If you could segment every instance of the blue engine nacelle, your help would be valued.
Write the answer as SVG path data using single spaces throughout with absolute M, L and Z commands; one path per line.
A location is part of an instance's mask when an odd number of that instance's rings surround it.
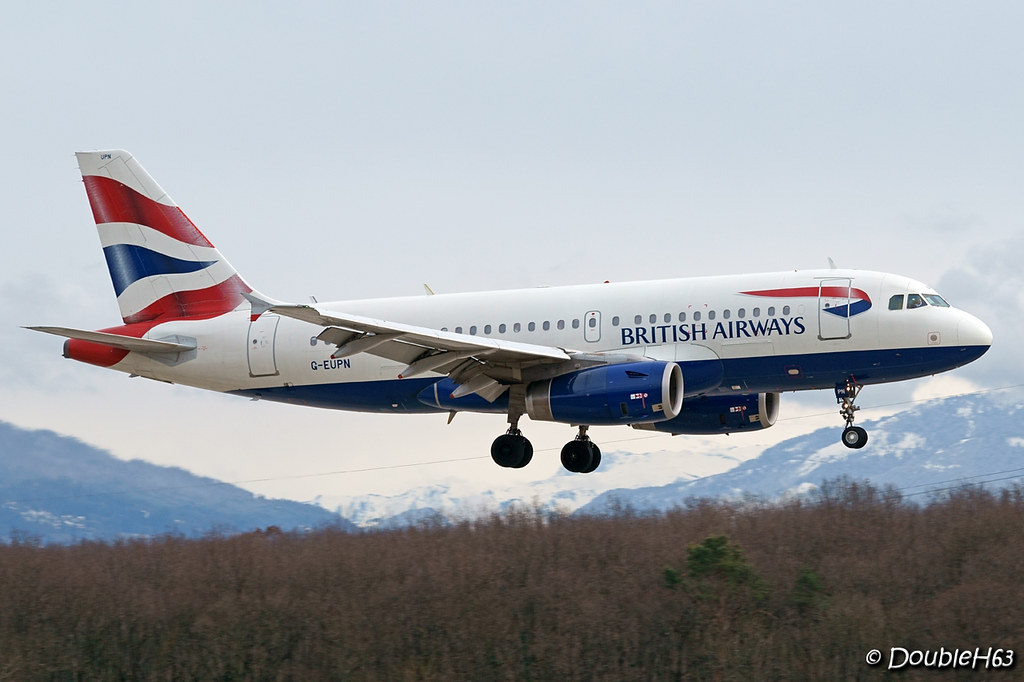
M 588 425 L 639 424 L 669 420 L 677 416 L 683 405 L 683 376 L 678 364 L 669 362 L 644 361 L 600 366 L 529 384 L 526 391 L 526 409 L 530 419 Z
M 780 400 L 780 393 L 762 393 L 730 396 L 704 396 L 688 399 L 677 416 L 670 420 L 647 424 L 637 424 L 634 428 L 670 433 L 674 435 L 685 434 L 695 435 L 728 433 L 760 430 L 771 427 L 777 420 Z

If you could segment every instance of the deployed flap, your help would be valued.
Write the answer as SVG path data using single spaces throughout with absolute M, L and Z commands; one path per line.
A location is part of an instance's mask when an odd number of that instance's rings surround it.
M 154 354 L 165 354 L 186 352 L 196 349 L 196 343 L 178 343 L 133 337 L 103 332 L 89 331 L 61 327 L 33 326 L 27 329 L 100 344 L 123 350 Z

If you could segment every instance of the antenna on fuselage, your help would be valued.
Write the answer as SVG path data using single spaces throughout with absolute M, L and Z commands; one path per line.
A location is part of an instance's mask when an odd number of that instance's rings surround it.
M 838 269 L 836 264 L 832 258 L 831 257 L 827 257 L 828 262 L 829 266 L 830 269 L 834 270 Z

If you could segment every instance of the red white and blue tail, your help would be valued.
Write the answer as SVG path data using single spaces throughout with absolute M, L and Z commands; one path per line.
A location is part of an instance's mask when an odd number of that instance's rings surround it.
M 138 162 L 125 150 L 109 150 L 76 153 L 123 320 L 127 324 L 187 317 L 210 317 L 228 312 L 248 303 L 242 295 L 253 292 L 228 262 Z

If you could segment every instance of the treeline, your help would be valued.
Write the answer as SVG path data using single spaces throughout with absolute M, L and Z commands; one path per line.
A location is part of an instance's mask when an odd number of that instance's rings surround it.
M 191 540 L 170 536 L 154 540 L 44 547 L 23 537 L 0 547 L 0 680 L 311 680 L 780 680 L 875 679 L 897 673 L 901 679 L 933 678 L 935 671 L 907 665 L 895 673 L 885 672 L 892 647 L 921 651 L 1024 647 L 1024 489 L 1018 486 L 995 494 L 967 486 L 925 504 L 910 503 L 896 492 L 841 479 L 826 483 L 813 497 L 782 503 L 692 501 L 666 514 L 575 518 L 522 509 L 463 524 L 360 534 L 327 529 L 301 534 L 275 531 Z M 960 668 L 942 677 L 968 679 L 1013 676 Z M 873 648 L 884 654 L 878 667 L 864 661 Z

